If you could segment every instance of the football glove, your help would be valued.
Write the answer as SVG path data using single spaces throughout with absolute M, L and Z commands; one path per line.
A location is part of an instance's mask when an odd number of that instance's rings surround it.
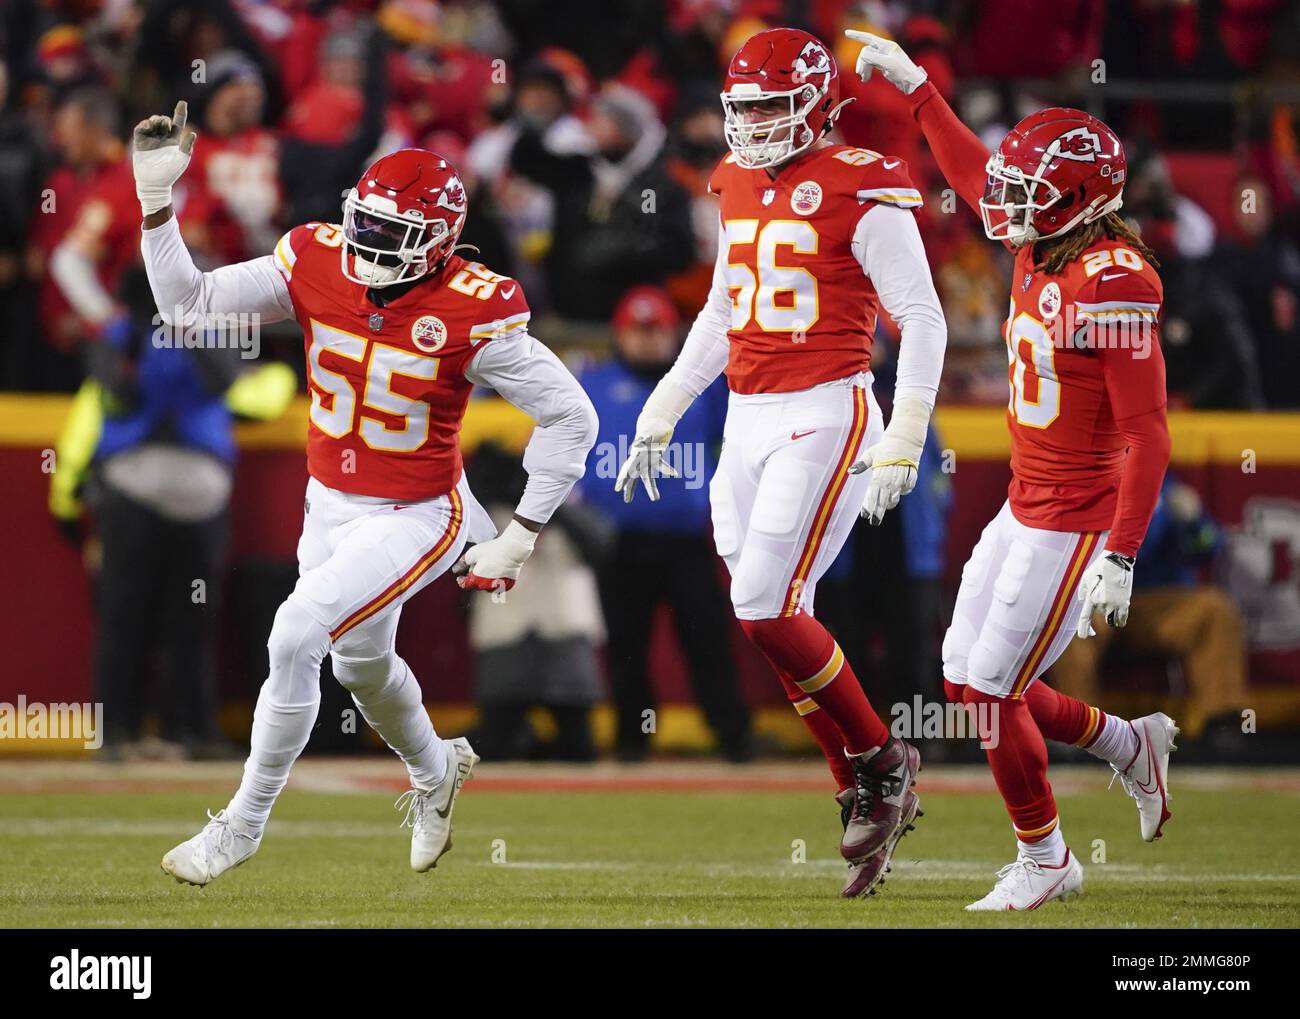
M 1108 552 L 1085 571 L 1081 579 L 1078 595 L 1081 605 L 1076 635 L 1083 640 L 1095 634 L 1091 624 L 1094 611 L 1102 612 L 1107 623 L 1115 627 L 1125 627 L 1128 618 L 1135 558 L 1116 552 Z
M 911 492 L 915 486 L 919 464 L 927 433 L 930 413 L 928 408 L 918 400 L 905 398 L 896 404 L 890 421 L 880 441 L 866 451 L 862 459 L 855 462 L 848 469 L 850 474 L 860 474 L 867 470 L 872 472 L 860 515 L 874 526 L 882 522 L 885 512 L 896 507 L 901 497 Z
M 911 94 L 929 78 L 927 72 L 911 60 L 899 44 L 868 32 L 846 30 L 845 35 L 849 38 L 864 44 L 856 63 L 856 72 L 864 82 L 868 81 L 875 70 L 879 70 L 886 79 L 904 94 Z
M 522 567 L 534 550 L 537 533 L 525 527 L 516 520 L 512 520 L 503 532 L 495 538 L 475 545 L 466 550 L 452 570 L 460 587 L 467 590 L 508 591 L 515 585 Z
M 625 502 L 632 502 L 639 482 L 643 485 L 651 501 L 659 501 L 657 479 L 661 477 L 680 478 L 680 473 L 665 460 L 665 454 L 677 422 L 694 399 L 665 376 L 647 400 L 639 417 L 630 451 L 617 476 L 615 489 L 623 495 Z
M 137 194 L 144 215 L 149 215 L 170 206 L 172 186 L 183 174 L 189 163 L 197 135 L 192 128 L 187 129 L 187 103 L 179 100 L 171 117 L 156 115 L 142 121 L 133 129 L 132 162 Z

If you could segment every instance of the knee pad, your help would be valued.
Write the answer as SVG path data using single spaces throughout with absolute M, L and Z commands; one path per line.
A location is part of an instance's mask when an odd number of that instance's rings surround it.
M 356 697 L 363 699 L 380 693 L 387 684 L 394 671 L 396 656 L 390 655 L 374 658 L 361 659 L 345 656 L 334 650 L 331 654 L 332 667 L 335 679 L 346 689 Z
M 281 604 L 276 614 L 268 641 L 271 675 L 297 673 L 312 669 L 316 670 L 317 678 L 320 665 L 330 646 L 329 630 L 291 597 Z
M 761 620 L 782 611 L 787 594 L 785 579 L 789 574 L 785 558 L 752 541 L 740 553 L 739 560 L 733 570 L 729 594 L 735 615 L 742 620 Z

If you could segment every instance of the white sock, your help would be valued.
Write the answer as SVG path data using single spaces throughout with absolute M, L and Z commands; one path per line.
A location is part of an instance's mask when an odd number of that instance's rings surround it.
M 334 675 L 349 691 L 366 721 L 405 763 L 414 788 L 428 792 L 441 783 L 447 772 L 447 755 L 443 742 L 437 735 L 424 707 L 421 690 L 407 663 L 395 654 L 379 659 L 356 661 L 333 654 Z
M 1126 720 L 1107 714 L 1104 725 L 1094 741 L 1087 749 L 1089 753 L 1108 763 L 1122 769 L 1128 766 L 1138 752 L 1138 737 L 1132 725 Z
M 1020 855 L 1027 857 L 1034 860 L 1044 867 L 1060 867 L 1065 861 L 1067 848 L 1058 823 L 1051 833 L 1041 840 L 1031 843 L 1017 840 Z
M 268 697 L 269 681 L 260 692 L 254 716 L 250 754 L 246 762 L 240 786 L 226 809 L 240 827 L 252 834 L 260 834 L 266 823 L 275 800 L 286 785 L 292 765 L 306 745 L 316 721 L 319 705 L 319 695 L 314 702 L 298 705 L 276 704 Z

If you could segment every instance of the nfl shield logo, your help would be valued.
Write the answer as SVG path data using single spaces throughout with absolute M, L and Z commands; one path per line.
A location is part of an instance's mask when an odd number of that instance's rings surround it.
M 765 206 L 770 206 L 774 200 L 776 194 L 775 189 L 768 188 L 763 195 L 762 204 Z
M 1022 291 L 1027 292 L 1032 283 L 1032 273 L 1026 273 L 1022 285 Z
M 369 316 L 368 325 L 371 330 L 377 332 L 381 330 L 384 322 L 384 316 L 376 311 Z

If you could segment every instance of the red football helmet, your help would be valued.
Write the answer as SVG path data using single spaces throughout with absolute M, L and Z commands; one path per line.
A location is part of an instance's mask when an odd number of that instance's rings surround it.
M 1059 236 L 1082 223 L 1090 223 L 1121 207 L 1127 160 L 1120 140 L 1102 121 L 1080 110 L 1049 107 L 1025 118 L 1011 130 L 987 163 L 988 184 L 980 205 L 986 233 L 991 239 L 1006 240 L 1016 247 Z
M 464 224 L 467 210 L 466 191 L 455 169 L 440 155 L 421 149 L 403 149 L 379 159 L 365 171 L 357 185 L 344 195 L 342 272 L 349 280 L 375 289 L 415 279 L 439 268 L 456 244 Z
M 724 109 L 726 140 L 738 164 L 749 169 L 779 165 L 802 153 L 830 131 L 843 103 L 839 102 L 838 69 L 829 49 L 811 33 L 779 27 L 758 33 L 745 42 L 729 63 L 721 98 Z

